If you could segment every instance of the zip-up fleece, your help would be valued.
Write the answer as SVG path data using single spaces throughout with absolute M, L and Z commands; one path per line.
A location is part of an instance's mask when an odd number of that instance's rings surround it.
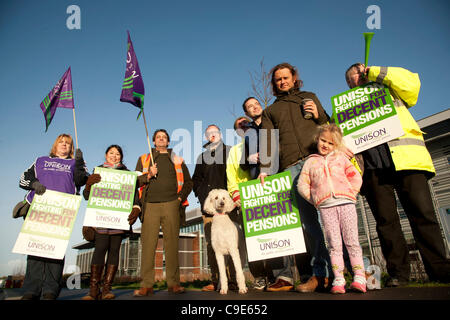
M 336 198 L 344 198 L 356 202 L 356 197 L 362 184 L 362 177 L 355 167 L 342 152 L 335 151 L 324 157 L 318 154 L 313 154 L 307 158 L 298 180 L 297 188 L 301 196 L 311 203 L 317 208 L 325 201 L 334 196 Z

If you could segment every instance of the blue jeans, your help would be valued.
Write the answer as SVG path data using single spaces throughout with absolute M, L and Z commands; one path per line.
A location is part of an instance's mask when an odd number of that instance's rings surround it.
M 284 170 L 285 171 L 290 171 L 293 178 L 293 184 L 291 188 L 291 192 L 296 198 L 306 244 L 310 246 L 306 248 L 312 256 L 311 262 L 312 270 L 314 276 L 324 277 L 328 277 L 333 274 L 332 272 L 330 258 L 325 244 L 324 237 L 319 221 L 318 212 L 314 206 L 308 202 L 298 193 L 297 186 L 298 181 L 301 170 L 304 164 L 304 161 L 300 161 L 299 163 Z M 291 267 L 294 263 L 293 256 L 283 256 L 283 267 L 280 269 L 274 269 L 273 272 L 275 278 L 281 277 L 283 280 L 291 279 L 291 283 L 293 278 Z

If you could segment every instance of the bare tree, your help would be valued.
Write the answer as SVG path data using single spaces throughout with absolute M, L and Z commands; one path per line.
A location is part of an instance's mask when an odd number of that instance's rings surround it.
M 234 103 L 232 108 L 229 107 L 227 108 L 229 113 L 232 115 L 233 119 L 236 119 L 238 116 L 237 117 L 235 109 L 235 105 Z
M 264 63 L 264 56 L 260 62 L 260 66 L 259 71 L 249 71 L 250 78 L 251 82 L 251 86 L 252 92 L 248 95 L 255 96 L 260 103 L 263 103 L 263 107 L 265 108 L 270 105 L 273 99 L 271 92 L 270 74 L 266 71 Z
M 261 60 L 259 65 L 260 67 L 258 71 L 249 71 L 250 78 L 251 82 L 251 92 L 248 93 L 249 96 L 253 96 L 262 104 L 263 108 L 265 108 L 270 105 L 273 99 L 271 92 L 270 75 L 265 69 L 264 60 L 264 56 Z M 228 111 L 233 117 L 234 120 L 238 117 L 235 108 L 234 103 L 232 108 L 228 107 Z

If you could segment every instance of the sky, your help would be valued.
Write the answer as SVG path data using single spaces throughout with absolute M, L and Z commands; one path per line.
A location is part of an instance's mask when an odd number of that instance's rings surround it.
M 27 193 L 18 187 L 20 175 L 40 156 L 48 155 L 55 138 L 61 133 L 75 134 L 73 112 L 69 109 L 58 109 L 47 133 L 40 103 L 68 68 L 71 67 L 78 143 L 90 172 L 104 161 L 105 149 L 112 144 L 120 144 L 124 151 L 124 162 L 132 171 L 140 155 L 149 151 L 142 117 L 137 122 L 138 108 L 119 101 L 125 70 L 127 29 L 130 33 L 145 85 L 145 112 L 150 136 L 157 128 L 165 128 L 171 136 L 171 144 L 185 160 L 192 175 L 197 157 L 205 140 L 203 132 L 208 125 L 213 123 L 221 127 L 226 144 L 233 145 L 239 142 L 232 129 L 235 118 L 242 115 L 242 102 L 252 93 L 249 72 L 257 71 L 262 59 L 267 71 L 278 63 L 288 62 L 297 67 L 304 84 L 303 90 L 315 92 L 327 113 L 331 114 L 331 97 L 348 89 L 343 75 L 348 66 L 364 59 L 364 32 L 375 32 L 370 48 L 369 65 L 402 67 L 420 74 L 421 90 L 417 104 L 410 110 L 415 119 L 420 119 L 448 109 L 447 95 L 450 81 L 450 2 L 434 0 L 429 1 L 303 0 L 274 2 L 263 0 L 235 1 L 197 0 L 147 1 L 22 1 L 2 0 L 0 4 L 0 91 L 1 95 L 0 140 L 1 159 L 0 188 L 0 276 L 11 274 L 25 266 L 25 256 L 11 252 L 24 220 L 12 218 L 12 209 Z M 81 233 L 86 203 L 83 199 L 66 254 L 66 270 L 75 264 L 77 251 L 72 246 L 83 241 Z M 380 7 L 380 29 L 369 29 L 374 13 L 365 11 L 371 4 Z M 67 23 L 74 20 L 73 11 L 66 12 L 71 4 L 80 8 L 80 29 L 69 29 Z M 200 206 L 192 193 L 189 197 L 190 209 Z

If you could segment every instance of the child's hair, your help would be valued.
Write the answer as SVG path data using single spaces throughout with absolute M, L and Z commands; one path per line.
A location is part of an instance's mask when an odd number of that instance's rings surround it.
M 320 126 L 317 128 L 317 132 L 315 136 L 315 142 L 318 143 L 320 135 L 324 132 L 329 132 L 331 135 L 337 151 L 343 147 L 343 136 L 341 130 L 336 124 L 332 123 L 329 124 L 324 124 Z

